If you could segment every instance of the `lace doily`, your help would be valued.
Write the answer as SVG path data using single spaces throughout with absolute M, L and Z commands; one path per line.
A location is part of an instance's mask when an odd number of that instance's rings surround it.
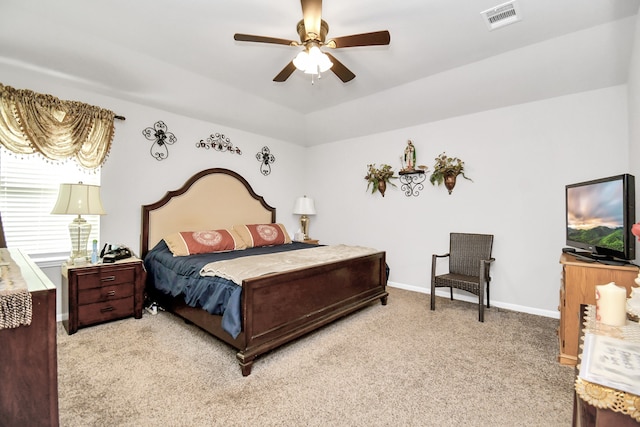
M 577 376 L 575 383 L 575 388 L 576 392 L 581 399 L 593 406 L 602 409 L 607 409 L 628 415 L 640 423 L 640 397 L 633 394 L 614 389 L 587 381 Z M 603 324 L 595 321 L 595 306 L 589 304 L 585 314 L 584 331 L 596 334 L 605 335 L 634 342 L 640 342 L 640 326 L 636 323 L 628 323 L 624 326 L 615 327 Z M 580 340 L 585 340 L 583 335 Z

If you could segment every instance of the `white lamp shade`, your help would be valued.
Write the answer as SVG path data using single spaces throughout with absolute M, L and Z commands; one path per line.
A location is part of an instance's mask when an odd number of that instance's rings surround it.
M 294 205 L 293 213 L 300 215 L 315 215 L 316 213 L 315 207 L 313 199 L 304 196 L 297 199 Z
M 51 213 L 56 214 L 85 215 L 102 215 L 106 214 L 103 208 L 100 196 L 100 187 L 95 185 L 90 185 L 79 183 L 75 184 L 60 184 L 60 187 L 57 201 Z
M 301 51 L 296 57 L 293 61 L 295 67 L 301 71 L 305 71 L 309 65 L 309 56 L 307 52 L 305 51 Z

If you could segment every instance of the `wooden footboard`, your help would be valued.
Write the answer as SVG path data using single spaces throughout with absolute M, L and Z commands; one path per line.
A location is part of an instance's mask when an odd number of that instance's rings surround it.
M 250 375 L 254 360 L 260 355 L 334 321 L 379 299 L 384 306 L 387 302 L 385 252 L 288 272 L 267 275 L 243 281 L 242 310 L 243 330 L 235 339 L 222 328 L 220 315 L 212 315 L 199 308 L 188 306 L 182 298 L 172 298 L 148 288 L 148 292 L 167 310 L 210 333 L 238 350 L 237 356 L 243 376 Z
M 387 305 L 385 252 L 381 252 L 366 256 L 283 273 L 267 275 L 243 281 L 243 331 L 245 347 L 236 354 L 244 376 L 249 375 L 254 361 L 257 356 L 357 310 L 377 299 Z

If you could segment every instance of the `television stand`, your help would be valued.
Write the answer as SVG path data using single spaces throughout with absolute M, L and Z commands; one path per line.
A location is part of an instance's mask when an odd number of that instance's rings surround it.
M 595 305 L 595 286 L 613 282 L 626 288 L 628 298 L 632 288 L 636 287 L 635 281 L 639 272 L 639 267 L 632 264 L 622 265 L 606 265 L 600 262 L 584 262 L 573 254 L 563 253 L 559 259 L 562 266 L 562 282 L 560 292 L 560 322 L 558 333 L 560 352 L 558 359 L 561 364 L 575 366 L 577 361 L 579 329 L 581 320 L 581 305 Z

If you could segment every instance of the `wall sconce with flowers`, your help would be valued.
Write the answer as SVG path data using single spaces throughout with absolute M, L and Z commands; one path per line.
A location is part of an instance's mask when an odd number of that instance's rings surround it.
M 464 162 L 460 159 L 456 157 L 449 157 L 444 152 L 435 159 L 434 170 L 430 177 L 430 181 L 434 186 L 437 182 L 438 185 L 444 183 L 450 195 L 455 185 L 458 174 L 459 175 L 468 180 L 473 181 L 466 176 L 464 168 L 465 166 Z
M 384 196 L 388 183 L 395 186 L 390 180 L 398 178 L 394 175 L 395 173 L 390 165 L 386 164 L 382 164 L 378 169 L 375 164 L 368 164 L 368 173 L 364 178 L 368 181 L 367 190 L 372 186 L 372 194 L 379 191 L 384 198 Z

